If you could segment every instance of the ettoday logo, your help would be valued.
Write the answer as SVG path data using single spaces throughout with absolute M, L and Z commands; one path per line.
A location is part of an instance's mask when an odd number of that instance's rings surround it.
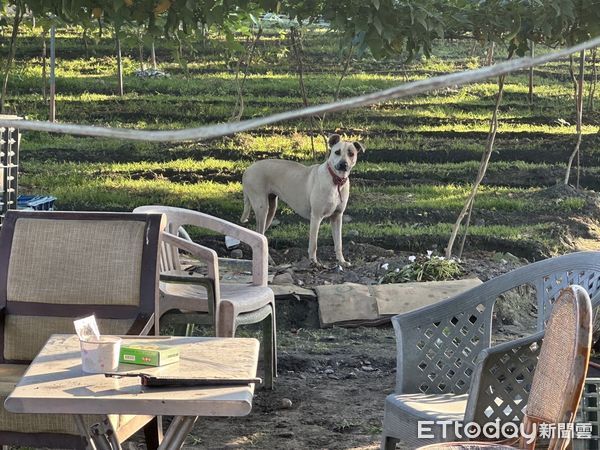
M 526 431 L 522 423 L 507 422 L 503 423 L 498 420 L 481 424 L 473 422 L 464 423 L 448 420 L 443 421 L 419 421 L 417 438 L 422 439 L 447 439 L 451 438 L 462 439 L 484 439 L 488 440 L 517 439 L 524 438 L 527 445 L 535 442 L 536 438 L 548 439 L 554 437 L 569 439 L 591 439 L 592 425 L 587 423 L 532 424 L 532 430 Z M 434 432 L 441 428 L 441 436 L 436 436 Z

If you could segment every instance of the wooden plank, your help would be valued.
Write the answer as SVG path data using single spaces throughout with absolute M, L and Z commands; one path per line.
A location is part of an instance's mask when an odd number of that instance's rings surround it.
M 348 326 L 369 325 L 379 325 L 388 321 L 390 316 L 413 310 L 443 300 L 481 284 L 478 278 L 460 280 L 374 285 L 363 285 L 351 283 L 336 285 L 319 286 L 315 288 L 318 298 L 321 327 L 336 325 Z
M 419 282 L 396 284 L 385 284 L 372 286 L 372 290 L 377 302 L 379 315 L 383 316 L 390 315 L 394 315 L 412 310 L 444 300 L 481 284 L 481 280 L 475 278 L 469 279 L 445 281 Z

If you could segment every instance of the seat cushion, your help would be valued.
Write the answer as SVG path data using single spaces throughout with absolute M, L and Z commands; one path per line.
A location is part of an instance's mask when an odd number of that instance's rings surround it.
M 72 416 L 57 414 L 21 414 L 11 413 L 7 411 L 2 407 L 0 413 L 0 431 L 8 431 L 26 433 L 62 433 L 75 435 L 79 434 Z M 0 364 L 0 401 L 4 404 L 5 399 L 12 391 L 28 367 L 27 365 L 9 364 Z M 89 424 L 95 423 L 101 420 L 101 416 L 84 416 L 85 422 Z
M 400 439 L 408 448 L 416 448 L 424 445 L 442 441 L 457 440 L 458 436 L 455 435 L 454 428 L 450 423 L 463 422 L 467 401 L 467 394 L 458 395 L 454 394 L 427 395 L 420 393 L 410 394 L 391 394 L 386 397 L 384 420 L 384 436 Z M 438 421 L 445 421 L 448 426 L 443 425 Z M 424 424 L 424 428 L 419 427 Z
M 79 433 L 72 415 L 64 414 L 43 414 L 11 413 L 2 407 L 0 410 L 0 431 L 24 433 L 28 434 L 43 433 L 52 433 L 79 436 Z M 5 400 L 12 391 L 27 369 L 28 365 L 14 364 L 0 364 L 0 400 L 3 405 Z M 130 416 L 108 415 L 113 427 L 118 428 L 134 418 L 136 416 Z M 97 415 L 83 415 L 83 421 L 88 427 L 103 420 L 103 416 Z
M 388 405 L 405 411 L 412 415 L 417 416 L 426 420 L 454 420 L 462 421 L 464 418 L 468 395 L 466 394 L 440 394 L 436 395 L 417 393 L 409 394 L 391 394 L 386 399 L 386 410 Z
M 178 309 L 182 311 L 208 312 L 208 307 L 207 292 L 204 286 L 184 283 L 180 283 L 160 282 L 161 304 L 161 314 L 171 309 Z M 268 304 L 274 300 L 274 295 L 272 290 L 268 287 L 256 286 L 249 283 L 236 283 L 222 282 L 220 285 L 220 294 L 221 300 L 226 300 L 232 302 L 237 306 L 238 312 L 242 313 L 256 310 Z M 169 275 L 189 276 L 188 272 L 182 271 L 168 271 Z
M 50 335 L 57 334 L 73 333 L 73 317 L 67 317 L 13 315 L 12 315 L 7 315 L 4 320 L 4 360 L 30 361 L 38 354 Z M 97 319 L 98 326 L 103 334 L 126 334 L 133 324 L 133 319 Z

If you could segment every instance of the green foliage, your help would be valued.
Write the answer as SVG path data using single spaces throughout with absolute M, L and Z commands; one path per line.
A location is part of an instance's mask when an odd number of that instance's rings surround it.
M 345 36 L 347 41 L 359 48 L 359 54 L 368 49 L 376 59 L 393 56 L 406 52 L 409 60 L 422 51 L 428 57 L 431 53 L 432 43 L 434 39 L 443 37 L 445 24 L 441 8 L 442 4 L 447 8 L 451 8 L 453 2 L 434 0 L 373 0 L 369 1 L 357 0 L 351 0 L 343 2 L 325 2 L 322 13 L 324 18 L 331 22 L 331 26 Z
M 429 250 L 427 255 L 412 256 L 410 263 L 398 269 L 388 271 L 379 282 L 383 284 L 392 283 L 401 283 L 417 281 L 444 281 L 458 278 L 463 274 L 463 270 L 458 261 L 454 259 L 447 259 L 443 257 L 432 255 Z
M 567 197 L 569 198 L 558 199 L 556 203 L 559 210 L 567 213 L 582 210 L 585 206 L 585 199 L 576 197 Z
M 478 39 L 484 42 L 496 42 L 506 44 L 510 53 L 515 53 L 521 56 L 526 55 L 531 42 L 539 43 L 551 46 L 564 45 L 572 45 L 589 39 L 600 34 L 600 10 L 596 0 L 479 0 L 470 5 L 470 19 L 473 29 L 473 35 Z
M 340 131 L 350 139 L 363 141 L 368 149 L 353 171 L 351 197 L 347 212 L 352 220 L 344 226 L 344 243 L 370 244 L 416 252 L 444 244 L 477 170 L 488 127 L 490 108 L 496 89 L 494 82 L 482 82 L 456 89 L 450 89 L 331 115 L 327 132 Z M 158 203 L 198 209 L 238 222 L 242 207 L 241 176 L 246 167 L 258 158 L 281 157 L 311 164 L 308 121 L 296 121 L 200 143 L 146 143 L 31 132 L 23 133 L 21 193 L 56 195 L 59 209 L 129 210 L 141 204 Z M 467 248 L 485 248 L 530 257 L 536 248 L 545 254 L 562 243 L 569 215 L 580 216 L 586 205 L 570 200 L 562 206 L 550 195 L 543 195 L 544 186 L 554 186 L 556 173 L 564 174 L 565 149 L 569 146 L 574 127 L 554 122 L 558 116 L 573 124 L 569 99 L 572 94 L 565 60 L 536 68 L 536 103 L 532 108 L 527 101 L 526 73 L 514 74 L 506 85 L 501 135 L 483 188 L 478 195 Z M 138 42 L 123 40 L 125 84 L 130 87 L 124 97 L 114 96 L 114 42 L 109 32 L 90 45 L 95 57 L 84 58 L 80 27 L 58 28 L 56 45 L 59 50 L 57 113 L 60 121 L 149 129 L 174 129 L 228 121 L 235 101 L 234 75 L 227 63 L 231 52 L 222 33 L 209 32 L 204 43 L 199 35 L 179 35 L 185 46 L 195 46 L 195 55 L 186 48 L 187 76 L 173 59 L 174 40 L 155 41 L 161 69 L 172 75 L 168 78 L 144 79 L 133 76 Z M 481 46 L 471 56 L 472 40 L 435 41 L 432 53 L 439 56 L 399 66 L 397 61 L 376 61 L 371 57 L 355 58 L 341 88 L 341 97 L 366 93 L 445 72 L 452 72 L 482 62 Z M 248 75 L 246 87 L 248 118 L 301 107 L 293 59 L 275 55 L 287 46 L 277 26 L 265 31 Z M 40 27 L 20 29 L 17 59 L 10 81 L 10 110 L 34 119 L 47 119 L 47 105 L 41 97 Z M 317 24 L 305 26 L 306 85 L 312 103 L 329 102 L 339 80 L 338 37 Z M 305 246 L 309 226 L 281 202 L 277 217 L 281 224 L 267 232 L 273 248 Z M 593 114 L 584 129 L 582 185 L 600 191 L 600 139 L 597 135 L 598 116 Z M 321 246 L 331 246 L 331 227 L 323 225 L 320 235 Z M 497 46 L 497 58 L 505 57 L 508 48 Z M 551 50 L 538 45 L 537 54 Z M 7 49 L 0 47 L 0 61 Z

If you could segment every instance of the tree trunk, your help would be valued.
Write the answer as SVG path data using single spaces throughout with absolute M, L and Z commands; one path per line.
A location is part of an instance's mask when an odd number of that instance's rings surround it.
M 495 42 L 491 42 L 489 47 L 488 48 L 486 59 L 486 64 L 487 66 L 491 66 L 493 64 L 494 60 Z
M 533 105 L 533 101 L 534 81 L 533 82 L 534 75 L 534 66 L 529 67 L 529 88 L 528 97 L 529 105 L 531 106 Z M 535 53 L 535 45 L 533 41 L 530 41 L 530 57 L 534 59 Z
M 595 91 L 597 83 L 597 70 L 596 66 L 597 54 L 597 47 L 592 50 L 592 59 L 591 63 L 592 67 L 592 74 L 588 96 L 588 102 L 587 106 L 588 112 L 593 112 L 594 108 L 594 103 Z
M 175 31 L 174 36 L 177 41 L 176 52 L 175 57 L 177 62 L 182 69 L 184 73 L 186 80 L 190 76 L 186 60 L 184 60 L 184 53 L 183 44 L 177 32 Z
M 243 56 L 240 56 L 236 68 L 236 74 L 235 81 L 237 89 L 237 94 L 236 103 L 232 115 L 232 120 L 238 121 L 241 120 L 245 107 L 244 102 L 244 88 L 250 66 L 252 62 L 256 47 L 263 31 L 261 27 L 259 27 L 248 52 L 245 64 L 244 73 L 241 82 L 239 80 L 240 69 L 242 62 Z
M 473 57 L 475 54 L 476 49 L 477 45 L 477 40 L 475 39 L 473 39 L 473 44 L 471 48 L 469 53 L 469 57 Z
M 121 50 L 121 46 L 119 34 L 117 30 L 115 30 L 115 37 L 117 56 L 117 70 L 118 92 L 119 96 L 123 97 L 124 93 L 123 78 L 123 67 Z
M 144 62 L 144 51 L 143 44 L 140 40 L 139 46 L 138 44 L 139 52 L 139 60 L 141 72 L 143 72 L 145 71 Z
M 151 44 L 151 58 L 152 66 L 153 70 L 157 70 L 157 65 L 155 49 L 155 44 L 154 39 Z
M 342 81 L 347 75 L 349 70 L 351 59 L 353 55 L 354 47 L 352 43 L 348 50 L 348 54 L 345 60 L 340 77 L 339 77 L 334 94 L 333 102 L 339 101 L 339 97 Z M 328 138 L 325 134 L 324 129 L 324 123 L 326 118 L 326 114 L 323 114 L 319 120 L 320 133 L 324 140 L 325 148 L 326 152 L 328 148 Z
M 470 226 L 472 214 L 474 207 L 475 198 L 473 198 L 469 205 L 468 212 L 465 224 L 465 229 L 461 242 L 457 256 L 458 259 L 462 258 L 463 253 L 466 241 L 468 234 L 468 230 Z
M 504 87 L 505 75 L 501 75 L 498 80 L 498 92 L 493 113 L 490 124 L 486 146 L 483 154 L 481 160 L 477 176 L 472 188 L 471 192 L 460 213 L 453 227 L 449 241 L 447 245 L 445 254 L 448 259 L 452 256 L 452 250 L 462 222 L 468 213 L 470 218 L 469 210 L 472 209 L 473 203 L 479 187 L 486 173 L 493 150 L 495 138 L 497 133 L 498 123 L 498 113 L 502 98 Z M 465 234 L 467 233 L 468 229 L 465 229 Z
M 576 80 L 572 67 L 573 65 L 573 60 L 571 56 L 570 71 L 573 79 L 575 91 L 576 119 L 576 130 L 577 138 L 575 147 L 569 158 L 565 175 L 564 184 L 568 186 L 573 161 L 576 155 L 579 155 L 582 138 L 582 123 L 583 101 L 584 73 L 585 55 L 585 51 L 580 51 L 579 76 Z
M 15 15 L 12 30 L 8 54 L 4 70 L 4 77 L 2 86 L 2 90 L 0 94 L 0 113 L 4 113 L 7 91 L 8 81 L 15 55 L 16 49 L 16 42 L 18 34 L 18 29 L 23 17 L 24 12 L 21 8 L 20 3 L 16 3 Z
M 46 37 L 47 33 L 45 30 L 42 34 L 42 90 L 43 100 L 45 104 L 47 100 L 47 50 Z
M 89 49 L 87 37 L 87 33 L 88 29 L 86 28 L 84 28 L 82 35 L 83 45 L 84 43 L 85 55 L 86 59 L 90 58 L 89 57 Z
M 302 50 L 300 42 L 300 37 L 297 29 L 294 27 L 290 29 L 290 37 L 292 46 L 297 62 L 297 69 L 299 77 L 299 84 L 303 102 L 305 107 L 309 106 L 304 80 L 304 70 L 302 58 Z M 309 118 L 311 126 L 310 136 L 312 155 L 313 160 L 316 160 L 316 154 L 315 150 L 313 133 L 314 129 L 314 120 L 312 115 Z
M 49 119 L 51 122 L 55 122 L 56 116 L 56 104 L 55 100 L 56 94 L 55 61 L 55 43 L 56 27 L 53 25 L 51 29 L 50 44 L 50 96 L 49 115 Z

